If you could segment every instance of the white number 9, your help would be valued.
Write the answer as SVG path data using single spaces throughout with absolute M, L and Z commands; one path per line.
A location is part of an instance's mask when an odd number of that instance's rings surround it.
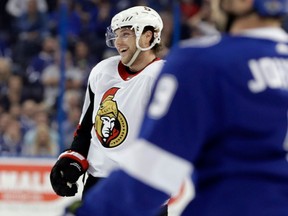
M 170 75 L 166 74 L 161 77 L 156 87 L 153 99 L 148 109 L 148 116 L 154 119 L 158 119 L 162 117 L 166 114 L 168 110 L 175 93 L 176 89 L 177 89 L 178 85 L 177 79 L 172 75 Z

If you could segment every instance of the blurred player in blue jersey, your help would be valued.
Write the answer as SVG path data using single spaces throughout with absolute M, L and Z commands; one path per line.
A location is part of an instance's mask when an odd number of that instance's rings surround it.
M 135 145 L 122 155 L 122 169 L 114 172 L 110 176 L 88 192 L 81 208 L 78 209 L 77 216 L 99 215 L 148 216 L 157 214 L 159 205 L 167 201 L 168 197 L 176 195 L 174 201 L 181 200 L 183 192 L 187 189 L 189 178 L 194 183 L 195 196 L 179 215 L 194 216 L 288 216 L 288 164 L 287 160 L 288 140 L 287 130 L 288 94 L 288 35 L 281 28 L 281 17 L 288 12 L 288 0 L 220 0 L 218 5 L 227 17 L 227 34 L 205 38 L 188 40 L 173 48 L 167 58 L 167 62 L 161 72 L 149 103 L 140 133 Z

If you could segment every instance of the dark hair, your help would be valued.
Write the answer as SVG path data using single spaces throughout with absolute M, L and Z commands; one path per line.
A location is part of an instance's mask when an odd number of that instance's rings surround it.
M 146 33 L 147 31 L 151 31 L 153 36 L 150 41 L 150 45 L 151 45 L 155 38 L 154 37 L 155 30 L 154 27 L 150 26 L 147 26 L 143 29 L 143 33 L 142 34 Z M 162 47 L 161 41 L 160 44 L 155 44 L 152 48 L 151 50 L 153 50 L 155 54 L 156 54 L 161 51 Z

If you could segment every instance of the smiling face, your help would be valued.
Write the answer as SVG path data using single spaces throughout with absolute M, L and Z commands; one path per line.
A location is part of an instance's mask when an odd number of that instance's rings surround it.
M 134 30 L 131 30 L 131 29 L 127 27 L 128 28 L 121 28 L 115 31 L 115 37 L 116 35 L 115 42 L 115 46 L 117 50 L 121 57 L 121 61 L 123 64 L 127 64 L 131 59 L 135 52 L 137 48 L 136 47 L 136 38 Z
M 114 34 L 115 38 L 114 39 L 115 48 L 116 48 L 121 57 L 121 62 L 125 65 L 129 67 L 131 71 L 138 71 L 144 68 L 148 64 L 155 58 L 155 54 L 153 50 L 148 47 L 151 45 L 151 41 L 153 37 L 153 34 L 151 30 L 144 30 L 140 37 L 138 39 L 136 36 L 134 30 L 129 27 L 124 27 L 126 28 L 121 28 L 116 30 Z M 130 62 L 134 57 L 134 59 L 133 63 Z M 138 49 L 136 43 L 138 43 Z M 142 50 L 145 49 L 147 48 L 149 49 L 146 50 Z

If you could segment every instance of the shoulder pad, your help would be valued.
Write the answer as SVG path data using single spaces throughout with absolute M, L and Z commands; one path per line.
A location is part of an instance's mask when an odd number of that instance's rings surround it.
M 209 47 L 215 45 L 219 43 L 221 39 L 221 35 L 219 34 L 214 34 L 216 35 L 202 36 L 204 37 L 194 38 L 188 39 L 181 42 L 180 42 L 179 46 L 180 48 L 191 47 L 200 47 L 198 48 L 205 47 Z

